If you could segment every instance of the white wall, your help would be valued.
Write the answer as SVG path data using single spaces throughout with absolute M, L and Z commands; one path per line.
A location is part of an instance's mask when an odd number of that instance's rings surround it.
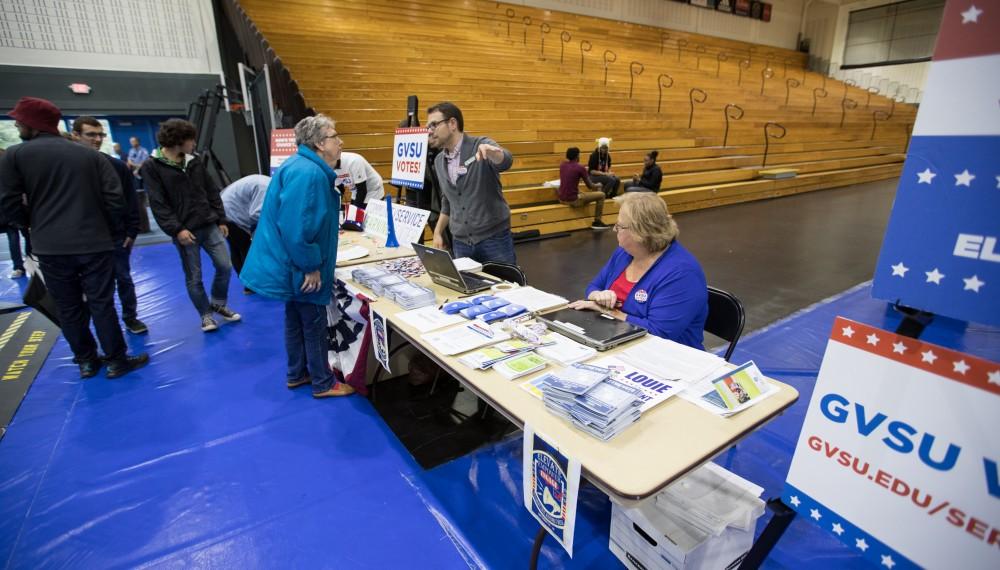
M 222 71 L 211 0 L 0 0 L 0 64 L 28 66 L 172 73 L 217 74 Z
M 836 3 L 820 0 L 813 0 L 807 6 L 804 27 L 804 37 L 810 39 L 810 55 L 816 58 L 829 61 L 833 48 L 839 15 L 839 7 Z
M 804 0 L 773 0 L 771 22 L 762 21 L 664 0 L 506 0 L 510 4 L 517 4 L 584 15 L 673 29 L 789 49 L 796 49 Z

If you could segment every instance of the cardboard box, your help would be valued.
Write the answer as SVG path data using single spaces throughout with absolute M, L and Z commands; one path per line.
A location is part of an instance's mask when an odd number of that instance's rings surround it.
M 683 533 L 682 528 L 668 520 L 653 504 L 627 510 L 613 503 L 611 522 L 609 548 L 626 567 L 636 570 L 714 570 L 736 568 L 753 544 L 754 532 L 728 527 L 721 535 L 698 541 Z

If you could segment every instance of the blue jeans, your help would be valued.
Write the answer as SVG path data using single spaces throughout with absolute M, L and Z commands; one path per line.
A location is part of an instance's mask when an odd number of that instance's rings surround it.
M 319 393 L 329 390 L 335 379 L 328 365 L 327 314 L 325 306 L 304 302 L 288 301 L 285 305 L 285 341 L 288 360 L 287 381 L 299 380 L 308 372 L 312 382 L 312 392 Z
M 469 257 L 481 263 L 488 262 L 498 262 L 516 265 L 516 259 L 513 240 L 510 230 L 505 230 L 474 245 L 465 243 L 457 239 L 453 240 L 453 252 L 455 258 Z
M 25 237 L 26 255 L 32 255 L 30 235 L 27 229 L 19 229 L 8 227 L 6 230 L 7 240 L 8 238 L 9 251 L 14 270 L 19 270 L 24 271 L 24 267 L 20 239 L 19 233 Z
M 212 304 L 225 305 L 227 301 L 228 289 L 232 268 L 228 249 L 225 239 L 217 226 L 212 224 L 190 231 L 196 238 L 195 245 L 185 246 L 180 244 L 175 237 L 174 242 L 180 255 L 185 277 L 185 283 L 190 298 L 200 316 L 212 314 Z M 206 294 L 202 280 L 201 249 L 205 250 L 211 258 L 215 271 L 211 288 L 211 302 Z

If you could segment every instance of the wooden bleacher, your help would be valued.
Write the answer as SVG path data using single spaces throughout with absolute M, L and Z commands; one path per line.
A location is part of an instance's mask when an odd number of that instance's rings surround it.
M 515 230 L 538 229 L 544 233 L 587 227 L 592 219 L 592 208 L 571 208 L 557 203 L 554 190 L 541 184 L 556 177 L 567 146 L 579 146 L 584 163 L 599 136 L 611 137 L 615 172 L 624 180 L 641 171 L 644 152 L 656 148 L 664 175 L 661 195 L 675 212 L 767 198 L 899 176 L 916 108 L 805 70 L 805 53 L 646 26 L 486 1 L 298 0 L 240 0 L 241 5 L 291 72 L 310 106 L 333 117 L 348 149 L 363 154 L 385 178 L 389 178 L 393 130 L 404 115 L 406 96 L 417 94 L 423 107 L 449 99 L 463 110 L 466 132 L 489 135 L 515 154 L 514 168 L 501 175 Z M 765 125 L 771 121 L 786 127 L 786 137 L 770 140 L 767 167 L 797 168 L 796 179 L 760 180 Z M 727 103 L 741 106 L 743 118 L 730 121 L 727 145 L 722 147 Z M 690 93 L 695 87 L 707 93 L 707 100 L 691 108 Z M 618 204 L 606 202 L 605 221 L 613 221 Z M 605 50 L 615 53 L 605 84 Z M 668 74 L 674 85 L 659 89 L 659 75 Z M 640 62 L 644 72 L 633 77 L 630 62 Z M 843 98 L 855 101 L 856 108 L 842 111 Z M 814 90 L 826 88 L 827 97 L 814 99 Z M 593 47 L 588 53 L 580 51 L 583 40 Z

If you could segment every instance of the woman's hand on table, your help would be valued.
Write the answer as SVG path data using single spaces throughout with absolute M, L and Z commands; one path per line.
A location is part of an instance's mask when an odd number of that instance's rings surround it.
M 590 293 L 587 300 L 595 302 L 596 304 L 605 309 L 614 309 L 618 301 L 617 296 L 612 290 L 604 290 L 602 291 L 594 291 Z

